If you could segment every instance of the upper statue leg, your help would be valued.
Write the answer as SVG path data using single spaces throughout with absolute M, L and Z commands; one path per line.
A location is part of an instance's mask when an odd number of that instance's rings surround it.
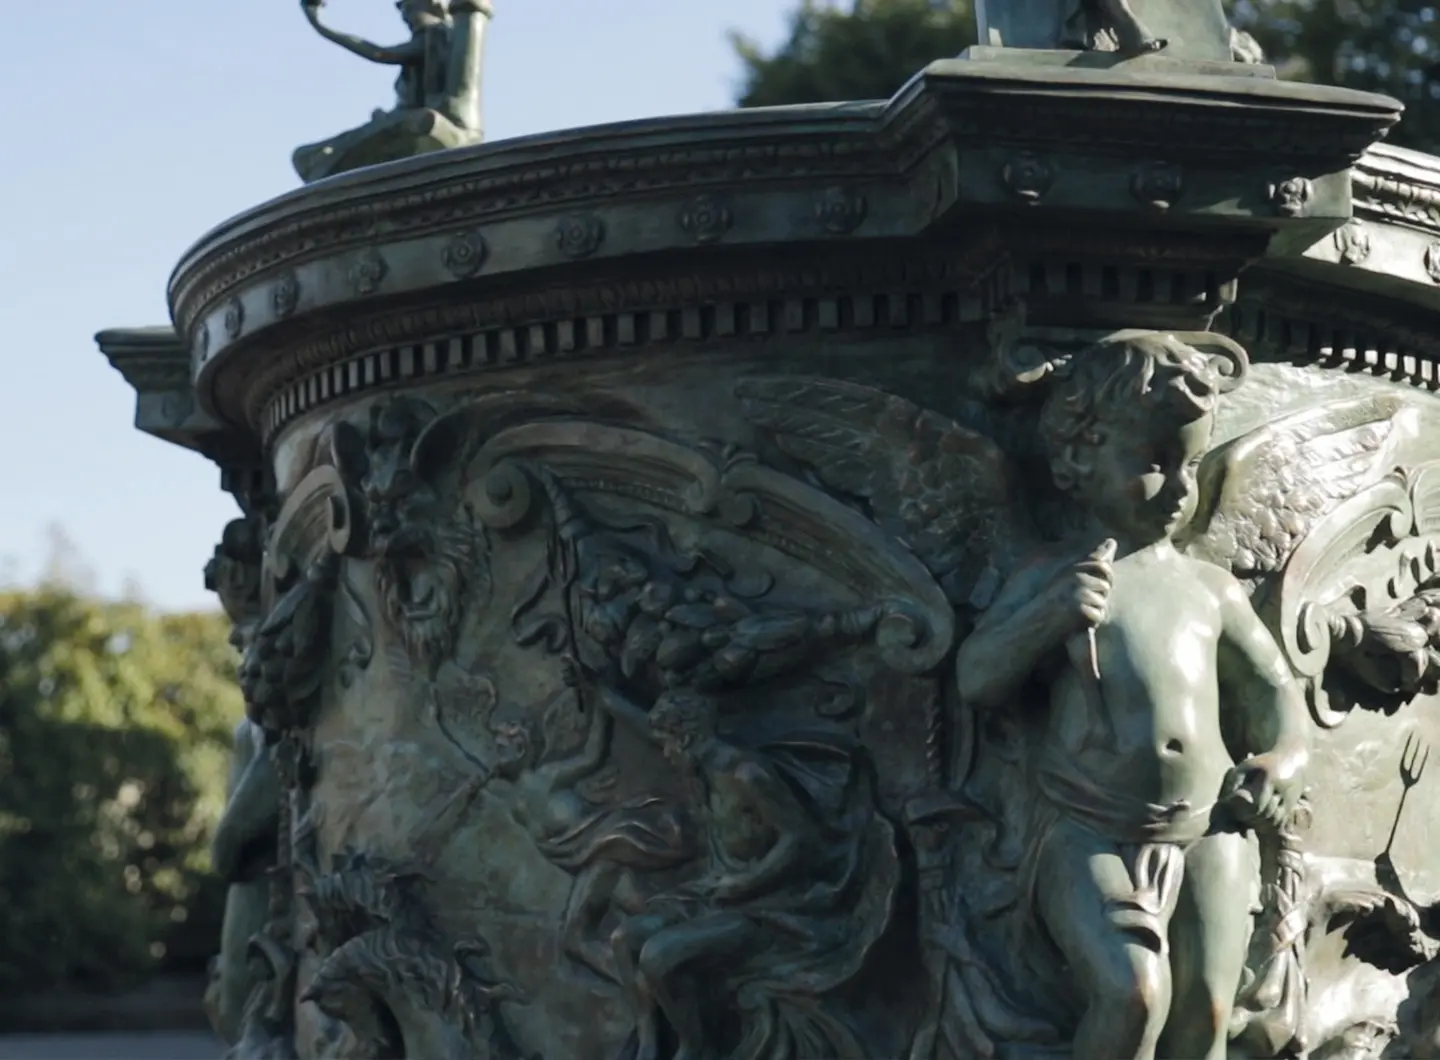
M 1227 834 L 1205 837 L 1187 851 L 1185 879 L 1171 926 L 1171 961 L 1174 995 L 1171 1014 L 1162 1038 L 1162 1051 L 1167 1055 L 1194 1057 L 1198 1060 L 1223 1060 L 1226 1054 L 1229 1021 L 1245 963 L 1252 926 L 1250 897 L 1257 879 L 1258 864 L 1244 836 Z
M 1064 819 L 1055 825 L 1040 856 L 1036 897 L 1045 926 L 1065 957 L 1086 1007 L 1072 1046 L 1075 1060 L 1152 1060 L 1170 1003 L 1170 978 L 1165 940 L 1169 909 L 1162 905 L 1152 917 L 1153 925 L 1138 923 L 1138 892 L 1132 866 L 1119 845 Z

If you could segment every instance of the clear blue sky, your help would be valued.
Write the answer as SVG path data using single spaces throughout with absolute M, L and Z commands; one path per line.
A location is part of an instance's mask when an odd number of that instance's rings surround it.
M 0 225 L 0 379 L 0 579 L 25 582 L 39 575 L 50 553 L 50 527 L 61 526 L 106 595 L 133 584 L 144 598 L 164 608 L 211 607 L 200 573 L 225 522 L 237 514 L 212 464 L 133 430 L 133 393 L 92 344 L 93 333 L 105 327 L 166 323 L 165 285 L 172 266 L 189 244 L 222 219 L 297 185 L 288 160 L 292 148 L 360 124 L 375 107 L 391 105 L 394 70 L 366 64 L 313 36 L 296 0 L 100 0 L 76 3 L 6 3 L 0 27 L 6 55 L 0 67 L 0 192 L 4 221 Z M 645 116 L 718 109 L 730 105 L 740 71 L 724 35 L 734 27 L 771 46 L 781 38 L 792 0 L 496 0 L 486 76 L 487 131 L 492 139 Z M 335 26 L 390 44 L 406 36 L 390 0 L 330 0 L 323 14 Z

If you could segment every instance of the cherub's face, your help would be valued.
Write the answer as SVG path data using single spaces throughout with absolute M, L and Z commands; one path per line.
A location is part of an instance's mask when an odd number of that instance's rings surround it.
M 650 713 L 651 729 L 660 737 L 664 756 L 675 765 L 683 764 L 697 746 L 715 735 L 715 719 L 712 705 L 702 699 L 690 697 L 678 697 L 671 692 L 662 696 Z
M 496 773 L 507 780 L 513 780 L 534 765 L 535 743 L 527 726 L 518 722 L 503 722 L 495 727 L 494 737 L 497 754 Z
M 1210 444 L 1214 416 L 1208 413 L 1181 426 L 1158 424 L 1148 411 L 1141 411 L 1136 421 L 1100 425 L 1102 440 L 1090 450 L 1090 473 L 1083 489 L 1088 504 L 1106 524 L 1144 543 L 1171 537 L 1193 518 L 1197 504 L 1197 469 Z

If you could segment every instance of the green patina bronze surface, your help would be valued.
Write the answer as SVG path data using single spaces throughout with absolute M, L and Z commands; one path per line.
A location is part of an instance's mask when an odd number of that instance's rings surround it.
M 926 68 L 891 101 L 674 117 L 479 146 L 478 35 L 489 9 L 401 5 L 414 39 L 390 50 L 316 26 L 344 48 L 402 68 L 395 111 L 296 158 L 308 186 L 221 224 L 184 257 L 169 289 L 174 328 L 102 333 L 99 344 L 139 392 L 137 426 L 213 459 L 242 508 L 207 575 L 235 623 L 249 712 L 216 861 L 233 890 L 209 1002 L 234 1056 L 658 1060 L 1440 1056 L 1438 814 L 1425 767 L 1440 730 L 1440 223 L 1440 161 L 1379 143 L 1401 114 L 1391 99 L 1279 80 L 1211 5 L 994 3 L 982 4 L 982 47 Z

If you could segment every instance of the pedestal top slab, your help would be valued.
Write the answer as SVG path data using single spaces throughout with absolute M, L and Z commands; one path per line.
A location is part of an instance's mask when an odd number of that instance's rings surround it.
M 206 235 L 177 266 L 170 289 L 173 318 L 187 342 L 200 408 L 223 422 L 260 431 L 266 401 L 295 374 L 380 345 L 422 341 L 455 325 L 457 311 L 476 318 L 524 320 L 548 294 L 601 267 L 614 279 L 620 259 L 638 280 L 664 260 L 724 263 L 729 252 L 814 249 L 830 261 L 866 244 L 908 240 L 992 259 L 1006 229 L 1036 231 L 1041 217 L 1072 215 L 1096 237 L 1124 243 L 1133 229 L 1150 245 L 1183 228 L 1191 244 L 1310 246 L 1350 218 L 1348 166 L 1398 117 L 1398 104 L 1379 96 L 1245 77 L 1084 67 L 1038 68 L 1021 63 L 951 60 L 928 67 L 890 102 L 812 106 L 656 119 L 517 139 L 367 169 L 316 183 L 240 215 Z M 353 313 L 340 329 L 325 323 L 328 313 Z M 1037 231 L 1053 244 L 1059 233 L 1048 221 Z M 512 294 L 521 275 L 528 295 Z

